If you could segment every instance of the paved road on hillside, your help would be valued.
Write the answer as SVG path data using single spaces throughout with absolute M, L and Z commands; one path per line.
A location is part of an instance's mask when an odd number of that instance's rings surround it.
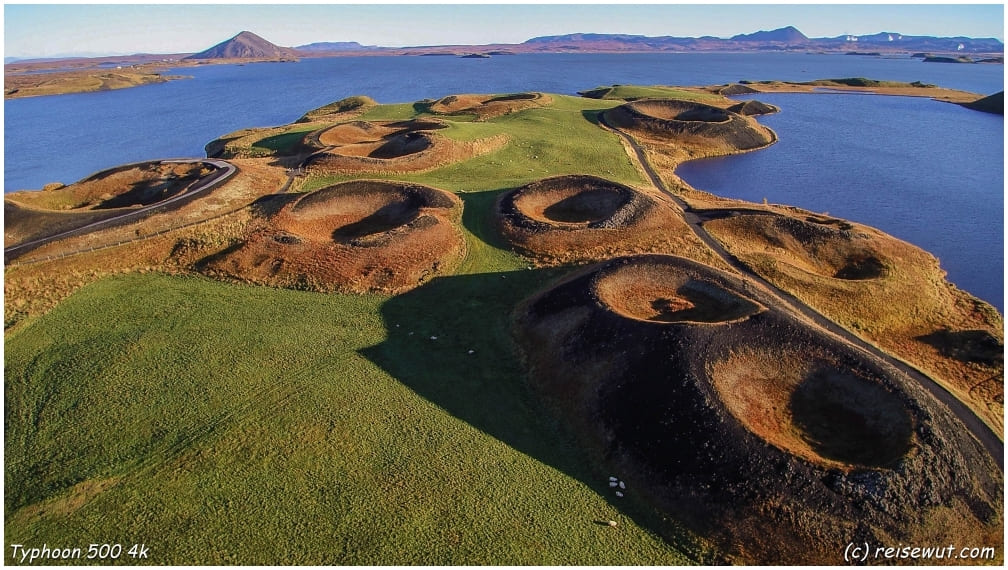
M 201 162 L 211 164 L 217 168 L 214 172 L 197 180 L 184 191 L 168 199 L 122 214 L 57 234 L 15 245 L 4 249 L 5 264 L 32 250 L 57 240 L 139 220 L 160 210 L 179 206 L 215 188 L 227 180 L 237 172 L 237 167 L 227 161 L 216 159 L 167 159 L 156 162 L 165 163 L 180 163 Z M 151 160 L 136 164 L 149 164 Z
M 649 161 L 643 149 L 631 135 L 605 122 L 604 113 L 599 113 L 598 117 L 601 125 L 626 141 L 634 151 L 636 158 L 656 188 L 672 198 L 683 211 L 685 220 L 695 234 L 726 262 L 765 290 L 793 314 L 803 317 L 825 331 L 845 342 L 882 360 L 915 380 L 953 413 L 988 452 L 1003 472 L 1004 456 L 1004 442 L 975 413 L 972 409 L 931 378 L 908 363 L 885 352 L 817 312 L 792 295 L 778 288 L 754 272 L 746 265 L 729 252 L 702 227 L 703 219 L 680 197 L 668 189 Z

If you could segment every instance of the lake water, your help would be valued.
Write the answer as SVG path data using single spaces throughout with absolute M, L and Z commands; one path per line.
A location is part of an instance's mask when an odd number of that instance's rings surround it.
M 70 183 L 96 171 L 124 163 L 158 158 L 203 156 L 203 145 L 218 136 L 241 128 L 283 124 L 293 121 L 305 111 L 351 95 L 366 94 L 383 103 L 406 102 L 464 92 L 512 92 L 534 90 L 569 94 L 611 83 L 700 85 L 764 79 L 803 80 L 837 77 L 857 77 L 930 83 L 980 93 L 1003 91 L 1003 66 L 924 63 L 913 59 L 833 55 L 764 53 L 760 54 L 552 54 L 499 56 L 487 59 L 444 57 L 365 57 L 308 59 L 295 63 L 208 66 L 167 71 L 194 78 L 118 91 L 6 100 L 4 191 L 39 188 L 50 181 Z M 778 131 L 783 141 L 770 150 L 741 158 L 773 154 L 781 164 L 800 164 L 808 155 L 785 156 L 789 149 L 801 150 L 813 142 L 789 144 L 790 137 L 806 134 L 825 152 L 862 153 L 860 164 L 873 163 L 884 171 L 895 164 L 905 164 L 910 175 L 936 165 L 946 166 L 929 174 L 940 188 L 956 188 L 964 176 L 979 182 L 955 193 L 967 203 L 959 210 L 977 225 L 1002 233 L 1003 163 L 977 160 L 979 149 L 1003 149 L 1003 119 L 945 104 L 899 98 L 852 96 L 844 101 L 844 113 L 829 112 L 832 135 L 810 135 L 800 121 L 790 130 L 785 121 L 798 120 L 802 109 L 814 109 L 822 95 L 809 95 L 787 102 L 787 111 L 764 121 Z M 1003 287 L 1001 244 L 974 236 L 972 230 L 956 236 L 959 251 L 985 251 L 988 258 L 984 280 L 997 287 L 979 288 L 951 267 L 953 257 L 907 233 L 909 212 L 933 206 L 941 219 L 949 202 L 928 200 L 934 193 L 915 194 L 921 186 L 913 175 L 914 183 L 848 187 L 841 191 L 821 188 L 827 203 L 819 206 L 760 190 L 759 197 L 843 215 L 847 206 L 889 200 L 900 213 L 878 222 L 859 215 L 848 216 L 923 246 L 940 257 L 952 281 L 1000 307 Z M 907 125 L 885 127 L 894 122 L 913 123 L 915 115 L 952 113 L 952 118 L 935 127 L 926 143 L 933 147 L 934 139 L 952 137 L 969 123 L 972 129 L 961 138 L 965 145 L 948 147 L 941 158 L 921 153 L 893 153 L 893 144 L 883 154 L 861 142 L 867 137 L 905 137 Z M 758 171 L 779 184 L 782 179 L 775 166 L 747 171 L 743 161 L 731 175 L 755 188 Z M 929 229 L 935 234 L 949 236 L 963 229 L 944 222 Z M 686 177 L 699 187 L 720 193 L 724 191 Z M 840 170 L 825 177 L 837 181 L 845 175 Z M 851 162 L 836 166 L 844 170 L 859 162 L 854 155 Z M 855 133 L 853 143 L 837 129 Z M 889 114 L 878 115 L 878 108 L 890 108 Z M 823 171 L 829 162 L 816 157 Z M 960 118 L 968 116 L 985 117 L 973 121 Z
M 692 161 L 681 166 L 676 172 L 691 185 L 717 194 L 758 202 L 784 203 L 861 222 L 915 244 L 936 255 L 954 283 L 1003 310 L 1003 199 L 1004 160 L 1003 117 L 919 98 L 821 94 L 765 94 L 758 99 L 781 107 L 782 113 L 760 118 L 760 122 L 776 130 L 780 142 L 764 150 L 725 158 Z

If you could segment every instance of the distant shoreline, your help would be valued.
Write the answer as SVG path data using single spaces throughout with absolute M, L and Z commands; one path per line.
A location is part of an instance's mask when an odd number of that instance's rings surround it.
M 143 54 L 134 56 L 26 60 L 5 64 L 5 100 L 19 98 L 115 90 L 190 78 L 183 75 L 163 75 L 164 70 L 211 65 L 242 65 L 256 63 L 278 63 L 295 61 L 288 59 L 231 58 L 186 60 L 187 54 L 154 55 Z M 502 53 L 491 46 L 433 46 L 429 48 L 388 48 L 300 54 L 303 59 L 317 59 L 343 57 L 371 57 L 440 55 L 468 59 L 480 54 L 505 57 L 513 55 L 544 54 L 626 54 L 659 53 L 692 54 L 721 53 L 780 53 L 849 56 L 846 52 L 745 50 L 647 51 L 606 50 L 590 51 L 526 51 Z M 959 103 L 975 100 L 982 95 L 978 95 L 971 100 L 959 96 L 952 100 L 945 98 L 936 99 Z M 910 53 L 900 54 L 890 53 L 878 57 L 892 57 L 896 55 L 911 57 Z M 886 93 L 902 95 L 927 96 L 919 93 Z M 486 48 L 473 51 L 464 48 Z
M 22 71 L 12 73 L 5 70 L 4 83 L 4 100 L 10 99 L 116 90 L 192 78 L 184 75 L 165 75 L 161 73 L 168 65 L 141 64 L 137 65 L 117 65 L 113 67 L 97 67 L 63 70 L 67 67 L 67 60 L 46 62 L 51 67 L 39 66 Z M 54 71 L 45 71 L 54 67 Z

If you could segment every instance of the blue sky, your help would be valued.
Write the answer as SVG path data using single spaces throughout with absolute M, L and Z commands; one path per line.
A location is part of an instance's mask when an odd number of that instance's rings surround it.
M 321 41 L 356 41 L 366 45 L 401 46 L 453 44 L 517 43 L 536 36 L 581 32 L 690 36 L 712 35 L 720 37 L 793 25 L 810 37 L 868 34 L 884 31 L 915 35 L 989 37 L 1004 38 L 1004 9 L 1002 4 L 970 5 L 806 5 L 802 4 L 762 5 L 563 4 L 559 5 L 516 4 L 394 5 L 272 5 L 262 4 L 198 5 L 4 5 L 5 57 L 46 57 L 71 55 L 113 55 L 133 53 L 182 53 L 202 50 L 247 29 L 279 45 L 291 46 Z

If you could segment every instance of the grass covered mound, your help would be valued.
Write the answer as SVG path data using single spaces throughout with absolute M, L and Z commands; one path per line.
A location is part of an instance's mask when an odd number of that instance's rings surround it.
M 310 136 L 336 122 L 344 122 L 360 115 L 378 105 L 372 98 L 364 96 L 355 96 L 340 100 L 308 112 L 294 123 L 282 126 L 244 129 L 221 136 L 204 146 L 208 157 L 229 159 L 242 158 L 276 158 L 284 166 L 295 166 L 318 148 Z
M 461 201 L 450 193 L 417 184 L 362 180 L 342 183 L 290 199 L 280 196 L 273 205 L 264 204 L 261 221 L 244 243 L 209 257 L 198 265 L 209 275 L 284 287 L 322 291 L 377 292 L 394 293 L 410 289 L 456 265 L 465 252 L 465 244 L 458 225 L 462 208 Z M 285 201 L 275 213 L 269 211 Z
M 692 147 L 696 152 L 704 155 L 725 154 L 762 148 L 777 140 L 772 131 L 758 124 L 752 119 L 716 106 L 691 101 L 672 99 L 642 99 L 606 111 L 605 118 L 608 123 L 631 133 L 674 143 L 680 146 Z
M 849 222 L 824 216 L 808 216 L 803 219 L 784 215 L 762 215 L 756 214 L 722 218 L 709 222 L 707 227 L 713 232 L 725 226 L 735 226 L 739 232 L 746 232 L 747 246 L 774 253 L 779 262 L 824 277 L 845 280 L 864 280 L 884 278 L 888 269 L 880 237 L 857 231 Z
M 366 96 L 351 96 L 309 111 L 296 121 L 298 123 L 312 123 L 322 121 L 346 120 L 347 116 L 359 114 L 378 105 L 376 101 L 370 97 Z
M 718 89 L 718 93 L 726 97 L 759 93 L 760 92 L 746 85 L 738 83 L 732 83 Z
M 218 138 L 205 145 L 205 151 L 208 157 L 226 159 L 249 158 L 274 158 L 297 157 L 290 163 L 297 163 L 302 157 L 315 150 L 305 139 L 310 133 L 320 127 L 316 122 L 311 124 L 295 124 L 277 127 L 253 128 L 236 131 Z
M 667 251 L 673 249 L 670 240 L 677 234 L 688 232 L 679 212 L 668 201 L 600 177 L 582 175 L 567 175 L 538 180 L 501 195 L 497 204 L 498 224 L 504 237 L 521 251 L 547 264 L 602 259 L 616 254 L 649 251 Z
M 578 436 L 590 454 L 626 482 L 626 496 L 649 502 L 712 540 L 738 563 L 828 564 L 843 559 L 836 547 L 854 541 L 876 543 L 933 539 L 940 543 L 990 540 L 1001 536 L 1001 484 L 993 461 L 943 406 L 906 377 L 776 308 L 773 300 L 731 275 L 682 258 L 650 255 L 615 259 L 583 270 L 521 304 L 515 315 L 516 337 L 523 350 L 534 386 Z
M 581 96 L 594 99 L 632 101 L 641 99 L 662 98 L 704 102 L 715 104 L 722 102 L 723 98 L 715 90 L 699 87 L 646 86 L 632 85 L 614 85 L 600 87 L 590 90 L 579 92 Z
M 376 148 L 381 146 L 386 140 L 409 135 L 418 136 L 428 131 L 442 129 L 448 127 L 443 121 L 428 119 L 415 119 L 402 121 L 355 121 L 347 123 L 341 123 L 323 130 L 318 135 L 318 140 L 323 147 L 333 146 L 340 147 L 340 153 L 356 156 L 369 156 L 367 152 L 355 151 L 351 148 L 355 145 L 372 145 Z M 381 156 L 378 158 L 391 158 L 394 156 Z
M 779 112 L 779 108 L 773 105 L 768 104 L 755 100 L 748 100 L 732 106 L 727 109 L 730 111 L 742 115 L 747 116 L 771 114 Z
M 5 194 L 5 246 L 9 246 L 65 232 L 142 207 L 148 206 L 183 193 L 195 182 L 212 171 L 213 167 L 199 161 L 178 163 L 172 162 L 154 161 L 105 170 L 68 186 L 57 184 L 48 185 L 43 191 L 27 191 Z
M 149 205 L 168 198 L 181 192 L 191 183 L 209 172 L 212 168 L 200 161 L 186 162 L 172 162 L 152 161 L 109 169 L 92 175 L 68 186 L 56 183 L 48 186 L 41 192 L 33 191 L 17 192 L 6 194 L 5 199 L 12 199 L 25 206 L 38 209 L 66 211 L 85 211 L 120 208 Z
M 546 106 L 552 102 L 552 98 L 544 93 L 534 92 L 493 95 L 469 94 L 449 95 L 437 100 L 423 100 L 414 105 L 423 112 L 441 115 L 473 115 L 478 120 L 482 121 L 531 108 Z
M 348 174 L 360 172 L 376 172 L 387 173 L 428 171 L 496 150 L 506 143 L 506 137 L 496 136 L 476 140 L 460 141 L 441 136 L 431 131 L 447 128 L 447 124 L 438 120 L 424 119 L 397 121 L 356 121 L 338 124 L 317 133 L 318 144 L 324 147 L 306 160 L 307 168 L 314 174 Z
M 765 310 L 761 305 L 699 274 L 687 272 L 668 259 L 655 257 L 626 264 L 616 265 L 600 273 L 594 284 L 594 292 L 600 302 L 609 309 L 627 318 L 659 323 L 681 323 L 693 324 L 708 323 L 726 323 L 744 320 Z
M 923 250 L 869 227 L 795 209 L 790 213 L 717 217 L 704 223 L 705 229 L 758 274 L 797 297 L 827 317 L 919 367 L 969 405 L 999 434 L 1003 430 L 1003 358 L 970 358 L 955 346 L 957 338 L 968 338 L 959 331 L 981 331 L 1003 352 L 1002 319 L 993 308 L 968 296 L 947 282 L 937 260 Z

